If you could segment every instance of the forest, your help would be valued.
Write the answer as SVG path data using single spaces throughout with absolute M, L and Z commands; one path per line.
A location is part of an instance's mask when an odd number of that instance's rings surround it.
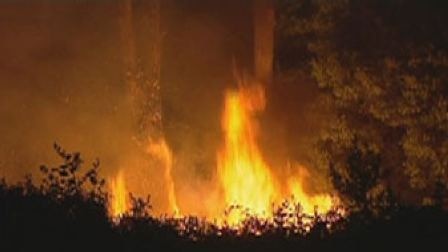
M 116 0 L 109 8 L 119 13 L 120 69 L 125 69 L 117 80 L 120 86 L 106 104 L 126 93 L 118 120 L 122 136 L 101 121 L 109 111 L 69 120 L 47 119 L 63 137 L 47 132 L 41 134 L 54 145 L 44 149 L 34 134 L 21 134 L 27 150 L 33 150 L 33 160 L 57 160 L 37 167 L 20 168 L 34 162 L 20 163 L 20 155 L 13 163 L 5 153 L 13 141 L 6 137 L 21 109 L 4 95 L 0 95 L 0 120 L 5 123 L 0 129 L 2 145 L 0 149 L 0 192 L 0 251 L 253 251 L 350 251 L 435 250 L 444 247 L 448 236 L 448 20 L 448 2 L 440 0 L 267 0 L 229 1 L 229 6 L 212 0 L 189 3 L 179 0 L 161 1 Z M 210 31 L 199 24 L 188 30 L 172 17 L 194 23 L 188 17 L 193 10 L 202 13 L 211 12 Z M 12 68 L 0 55 L 0 78 L 6 95 L 13 90 L 6 81 Z M 143 163 L 154 168 L 147 174 L 149 182 L 140 182 L 143 170 L 121 168 Z M 86 139 L 100 132 L 116 142 L 89 143 Z M 217 79 L 236 83 L 225 93 L 223 105 L 219 103 L 225 85 L 209 84 Z M 80 98 L 79 113 L 89 112 L 90 106 Z M 113 145 L 104 162 L 99 149 Z M 252 15 L 235 18 L 227 15 L 236 10 Z M 83 149 L 99 157 L 91 162 L 84 156 Z M 87 121 L 85 130 L 75 131 L 81 120 Z M 203 40 L 191 36 L 196 30 L 206 35 Z M 214 211 L 222 206 L 226 216 L 222 219 Z M 0 34 L 8 25 L 6 18 L 0 21 Z M 9 3 L 11 9 L 28 5 L 24 3 Z M 237 212 L 237 226 L 231 222 L 233 212 Z M 87 8 L 90 4 L 80 1 L 78 8 Z M 30 122 L 20 127 L 33 128 L 34 118 Z M 43 0 L 41 6 L 58 4 Z M 126 176 L 124 181 L 119 180 L 120 171 Z M 230 23 L 224 29 L 218 21 Z M 19 173 L 19 180 L 7 177 Z M 292 189 L 291 181 L 296 181 L 299 186 Z M 214 118 L 222 108 L 222 118 Z M 210 72 L 202 75 L 201 66 Z M 141 60 L 139 54 L 151 56 Z M 144 160 L 141 155 L 153 156 Z M 106 53 L 117 51 L 111 47 Z M 103 73 L 117 72 L 109 69 Z

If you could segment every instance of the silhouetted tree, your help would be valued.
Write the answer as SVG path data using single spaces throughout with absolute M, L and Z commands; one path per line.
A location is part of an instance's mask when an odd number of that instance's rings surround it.
M 324 114 L 326 125 L 322 127 L 318 141 L 316 154 L 317 164 L 327 168 L 330 160 L 335 167 L 343 166 L 347 155 L 354 148 L 353 143 L 356 138 L 368 144 L 368 148 L 381 154 L 381 165 L 388 172 L 384 182 L 390 187 L 417 202 L 425 196 L 431 197 L 437 181 L 448 186 L 448 141 L 446 137 L 448 133 L 448 92 L 447 88 L 448 74 L 446 70 L 448 66 L 448 33 L 444 24 L 448 22 L 445 12 L 448 3 L 441 1 L 406 1 L 344 0 L 326 1 L 312 0 L 298 1 L 282 0 L 283 13 L 280 18 L 279 32 L 285 49 L 280 50 L 284 55 L 287 66 L 299 67 L 311 72 L 320 92 L 315 103 L 318 110 L 311 113 Z M 301 64 L 290 63 L 291 56 L 300 53 L 301 57 L 297 57 Z M 410 194 L 410 187 L 417 191 Z

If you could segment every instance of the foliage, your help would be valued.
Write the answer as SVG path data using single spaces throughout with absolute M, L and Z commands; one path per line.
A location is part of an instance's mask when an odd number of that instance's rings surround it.
M 396 203 L 392 192 L 382 186 L 380 181 L 381 175 L 381 161 L 379 155 L 370 150 L 363 150 L 355 145 L 355 147 L 350 153 L 346 162 L 346 169 L 342 170 L 338 170 L 334 165 L 330 165 L 330 175 L 334 186 L 338 191 L 348 202 L 352 211 L 359 211 L 365 214 L 370 214 L 374 213 L 379 214 L 383 214 L 385 210 L 389 210 L 393 208 Z
M 106 200 L 106 195 L 104 191 L 105 180 L 98 177 L 99 160 L 96 160 L 88 170 L 84 174 L 78 175 L 81 171 L 83 160 L 82 160 L 79 152 L 71 153 L 67 153 L 62 147 L 55 143 L 54 148 L 59 157 L 63 160 L 63 164 L 56 167 L 49 167 L 45 165 L 40 166 L 40 171 L 44 174 L 44 178 L 42 182 L 41 191 L 46 194 L 56 199 L 60 199 L 68 197 L 79 196 L 86 192 L 90 197 L 94 197 L 95 200 L 102 201 Z
M 448 98 L 448 71 L 448 33 L 444 25 L 448 22 L 445 12 L 447 4 L 441 1 L 362 1 L 346 0 L 326 1 L 312 0 L 295 2 L 283 0 L 285 13 L 280 20 L 279 30 L 283 40 L 297 41 L 301 46 L 289 46 L 289 50 L 305 52 L 306 57 L 301 59 L 306 65 L 320 89 L 320 95 L 316 103 L 321 105 L 318 111 L 329 111 L 326 124 L 319 137 L 319 150 L 321 159 L 327 160 L 322 165 L 328 166 L 331 160 L 333 166 L 342 171 L 346 159 L 354 147 L 355 139 L 365 148 L 381 156 L 381 164 L 385 171 L 383 183 L 402 193 L 409 190 L 402 182 L 406 176 L 410 186 L 421 194 L 414 193 L 408 196 L 418 200 L 418 195 L 431 196 L 435 188 L 435 180 L 446 188 L 448 181 Z M 283 42 L 291 44 L 295 42 Z
M 101 189 L 103 183 L 94 183 L 98 180 L 98 173 L 87 172 L 79 176 L 81 160 L 80 155 L 68 154 L 59 147 L 55 146 L 56 151 L 64 160 L 61 166 L 44 171 L 46 181 L 50 175 L 55 176 L 49 183 L 37 188 L 29 177 L 17 185 L 8 185 L 4 180 L 0 180 L 0 250 L 5 251 L 27 251 L 31 250 L 48 251 L 146 251 L 156 249 L 167 251 L 244 251 L 248 250 L 265 251 L 296 251 L 300 249 L 311 251 L 327 251 L 331 249 L 350 251 L 358 251 L 362 243 L 362 250 L 373 251 L 384 250 L 395 244 L 399 244 L 402 249 L 423 245 L 427 248 L 436 247 L 444 243 L 447 234 L 448 214 L 439 208 L 399 208 L 392 212 L 374 217 L 360 213 L 343 214 L 336 208 L 328 214 L 309 216 L 303 213 L 300 206 L 287 201 L 275 209 L 273 222 L 248 214 L 240 227 L 225 226 L 219 227 L 215 224 L 194 216 L 185 216 L 180 218 L 166 217 L 155 218 L 150 213 L 151 207 L 149 199 L 132 198 L 132 211 L 113 222 L 107 214 L 107 200 L 103 200 L 104 194 Z M 366 191 L 375 184 L 377 163 L 375 156 L 357 150 L 348 161 L 352 167 L 362 167 L 367 161 L 373 164 L 366 172 L 372 175 L 364 176 L 365 171 L 360 170 L 351 174 L 363 179 L 370 177 L 369 183 L 360 191 Z M 356 194 L 351 197 L 367 200 L 362 194 Z M 66 183 L 65 178 L 71 178 L 76 182 Z M 228 211 L 240 210 L 234 207 Z M 95 171 L 99 167 L 94 165 Z M 363 218 L 370 220 L 366 222 Z
M 106 208 L 106 196 L 102 189 L 104 181 L 97 176 L 98 162 L 85 172 L 81 173 L 82 160 L 79 153 L 68 153 L 55 143 L 54 147 L 57 153 L 63 160 L 63 164 L 56 167 L 41 166 L 40 169 L 44 176 L 43 180 L 40 186 L 35 185 L 30 176 L 26 177 L 25 181 L 16 185 L 7 185 L 4 181 L 0 187 L 0 232 L 2 251 L 30 250 L 34 246 L 38 246 L 38 250 L 63 251 L 79 251 L 86 247 L 92 241 L 91 249 L 99 249 L 102 243 L 109 239 L 112 235 Z M 77 239 L 82 240 L 86 243 L 73 243 Z

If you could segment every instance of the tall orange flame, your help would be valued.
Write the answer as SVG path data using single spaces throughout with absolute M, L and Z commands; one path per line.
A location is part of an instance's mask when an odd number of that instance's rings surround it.
M 311 195 L 305 192 L 303 184 L 307 173 L 299 173 L 297 177 L 287 178 L 286 187 L 282 187 L 263 158 L 257 143 L 256 113 L 263 111 L 265 103 L 264 89 L 258 85 L 247 86 L 243 82 L 238 91 L 228 91 L 225 96 L 224 110 L 222 120 L 222 127 L 224 134 L 224 145 L 217 155 L 217 172 L 223 191 L 226 206 L 236 205 L 245 212 L 235 212 L 226 217 L 227 224 L 236 225 L 244 219 L 246 213 L 264 218 L 272 217 L 272 206 L 280 200 L 285 199 L 292 195 L 295 203 L 301 203 L 302 211 L 307 214 L 322 213 L 329 211 L 333 203 L 332 196 L 325 194 Z
M 111 182 L 110 186 L 111 196 L 111 202 L 110 207 L 111 215 L 114 217 L 119 217 L 126 213 L 128 209 L 128 200 L 127 195 L 128 193 L 125 184 L 125 180 L 122 171 L 120 170 L 116 176 Z
M 271 205 L 277 196 L 278 193 L 274 179 L 269 168 L 263 159 L 256 141 L 256 129 L 254 123 L 254 113 L 264 108 L 264 95 L 262 91 L 259 87 L 253 87 L 252 90 L 245 90 L 241 92 L 231 91 L 227 92 L 225 99 L 222 127 L 224 132 L 224 148 L 218 152 L 217 163 L 218 175 L 224 190 L 225 201 L 227 205 L 238 205 L 250 210 L 251 214 L 259 216 L 267 216 L 271 211 Z M 235 223 L 239 221 L 243 216 L 231 216 L 232 219 L 227 221 Z

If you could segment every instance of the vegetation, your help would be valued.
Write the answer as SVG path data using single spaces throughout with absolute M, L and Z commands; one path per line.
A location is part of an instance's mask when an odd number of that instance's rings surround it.
M 23 183 L 15 185 L 7 185 L 4 180 L 0 183 L 0 246 L 3 251 L 27 251 L 31 250 L 48 251 L 146 251 L 156 249 L 167 251 L 210 251 L 241 251 L 250 249 L 262 251 L 306 249 L 310 251 L 320 251 L 332 249 L 351 251 L 363 250 L 370 251 L 389 249 L 396 244 L 402 248 L 429 247 L 442 245 L 447 234 L 448 213 L 439 207 L 423 207 L 417 208 L 398 206 L 385 209 L 381 215 L 373 215 L 366 211 L 356 211 L 344 216 L 334 210 L 323 216 L 308 216 L 301 213 L 300 206 L 294 206 L 286 201 L 274 211 L 274 222 L 270 222 L 250 216 L 243 222 L 241 227 L 237 229 L 227 226 L 221 227 L 193 216 L 188 216 L 181 218 L 154 218 L 151 214 L 150 201 L 132 197 L 132 206 L 131 211 L 118 219 L 111 219 L 108 215 L 108 195 L 103 192 L 105 181 L 99 178 L 97 161 L 92 167 L 82 174 L 82 160 L 79 153 L 67 153 L 55 144 L 55 149 L 64 162 L 61 166 L 50 168 L 42 165 L 41 171 L 45 176 L 40 186 L 36 186 L 28 176 Z M 351 186 L 345 185 L 347 189 L 346 194 L 362 206 L 366 206 L 371 201 L 363 194 L 350 191 L 354 189 L 364 192 L 368 191 L 369 187 Z M 360 156 L 356 151 L 348 161 L 354 166 L 363 167 L 371 165 L 369 156 Z M 372 181 L 368 186 L 374 186 L 375 175 L 354 172 L 361 181 Z M 292 208 L 296 211 L 284 211 Z
M 149 199 L 132 198 L 131 211 L 118 219 L 111 219 L 108 213 L 109 197 L 104 188 L 106 181 L 99 176 L 99 161 L 86 170 L 79 153 L 68 153 L 55 144 L 55 149 L 63 163 L 56 167 L 41 166 L 40 170 L 44 177 L 40 183 L 35 183 L 29 175 L 22 183 L 10 185 L 4 179 L 0 183 L 0 251 L 148 251 L 152 250 L 173 251 L 300 251 L 341 251 L 430 250 L 445 246 L 448 230 L 447 194 L 448 186 L 448 55 L 447 5 L 444 1 L 396 0 L 331 0 L 281 0 L 278 7 L 277 52 L 279 67 L 276 78 L 302 79 L 304 73 L 317 91 L 313 114 L 325 116 L 325 124 L 310 147 L 320 167 L 328 172 L 332 185 L 345 201 L 344 215 L 336 208 L 325 215 L 307 216 L 301 212 L 300 206 L 286 201 L 275 209 L 273 223 L 248 215 L 238 230 L 228 226 L 221 227 L 194 216 L 154 218 Z
M 314 113 L 325 114 L 326 123 L 315 141 L 316 151 L 320 166 L 326 169 L 330 166 L 342 176 L 346 176 L 350 169 L 345 162 L 354 150 L 376 156 L 381 160 L 378 182 L 395 193 L 400 200 L 420 204 L 424 202 L 430 204 L 435 203 L 434 193 L 438 190 L 446 191 L 448 184 L 448 98 L 448 32 L 444 24 L 448 22 L 445 12 L 448 6 L 445 1 L 407 1 L 347 0 L 325 1 L 314 0 L 296 1 L 282 0 L 279 24 L 279 61 L 285 75 L 300 71 L 308 73 L 318 91 Z

